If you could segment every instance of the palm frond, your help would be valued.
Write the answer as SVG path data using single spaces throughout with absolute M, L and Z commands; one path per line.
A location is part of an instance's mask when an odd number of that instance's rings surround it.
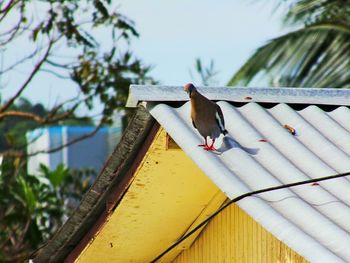
M 229 81 L 229 85 L 247 85 L 258 81 L 262 79 L 272 79 L 275 84 L 280 86 L 311 87 L 343 87 L 350 84 L 350 28 L 340 24 L 320 24 L 303 28 L 274 39 L 265 45 L 256 50 L 253 55 Z
M 285 9 L 286 11 L 284 19 L 285 24 L 290 25 L 311 25 L 316 23 L 333 22 L 347 22 L 348 25 L 350 21 L 350 8 L 346 0 L 279 0 L 275 2 L 276 9 Z
M 291 23 L 295 23 L 302 22 L 308 25 L 318 23 L 322 23 L 326 21 L 330 22 L 345 23 L 349 24 L 350 20 L 349 21 L 350 9 L 347 1 L 341 0 L 298 0 L 293 3 L 287 13 L 285 21 Z

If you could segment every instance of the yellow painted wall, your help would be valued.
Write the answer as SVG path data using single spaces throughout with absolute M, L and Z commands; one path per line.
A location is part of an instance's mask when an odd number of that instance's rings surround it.
M 102 227 L 75 261 L 80 263 L 109 262 L 120 263 L 129 262 L 149 262 L 191 229 L 196 226 L 220 207 L 226 199 L 225 195 L 217 188 L 189 157 L 168 138 L 164 130 L 160 129 L 140 165 L 135 173 L 132 183 L 121 201 Z M 269 263 L 282 262 L 306 262 L 302 258 L 276 239 L 236 206 L 232 205 L 212 220 L 197 237 L 193 236 L 179 245 L 159 261 L 162 262 L 176 262 L 180 263 L 209 262 Z
M 275 262 L 287 263 L 291 262 L 302 263 L 308 262 L 303 258 L 273 236 L 236 205 L 234 204 L 223 211 L 210 222 L 197 238 L 190 248 L 182 252 L 174 261 L 174 263 L 185 263 L 226 262 L 249 263 L 277 263 Z
M 76 261 L 80 263 L 109 262 L 117 263 L 132 262 L 149 262 L 177 240 L 193 226 L 198 218 L 204 219 L 218 208 L 226 199 L 223 193 L 219 190 L 187 155 L 173 143 L 169 143 L 165 130 L 159 129 L 149 149 L 135 173 L 132 183 L 119 204 L 96 235 L 85 248 Z M 191 245 L 188 241 L 175 249 L 161 261 L 168 262 L 175 258 L 181 251 Z

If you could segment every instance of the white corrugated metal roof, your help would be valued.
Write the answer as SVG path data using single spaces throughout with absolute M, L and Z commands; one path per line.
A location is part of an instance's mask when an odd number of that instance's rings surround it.
M 304 88 L 243 88 L 233 87 L 229 88 L 225 87 L 198 87 L 201 93 L 210 99 L 217 100 L 240 102 L 246 102 L 252 100 L 256 102 L 281 103 L 300 103 L 307 104 L 350 105 L 350 89 L 326 89 Z M 181 86 L 156 86 L 130 85 L 129 95 L 126 106 L 129 107 L 136 107 L 137 103 L 143 101 L 161 102 L 162 101 L 187 101 L 188 97 Z
M 240 107 L 230 104 L 230 91 L 225 91 L 225 101 L 218 102 L 223 112 L 229 134 L 217 142 L 218 153 L 208 152 L 197 146 L 203 139 L 193 127 L 190 118 L 190 103 L 188 102 L 179 108 L 174 108 L 163 103 L 158 99 L 147 98 L 147 101 L 159 101 L 148 108 L 153 116 L 187 154 L 224 193 L 231 199 L 245 193 L 263 188 L 341 173 L 350 171 L 350 109 L 340 106 L 331 112 L 327 112 L 312 104 L 310 97 L 298 95 L 293 99 L 289 97 L 288 102 L 310 104 L 300 112 L 285 103 L 280 103 L 268 110 L 255 102 L 250 102 Z M 305 185 L 266 193 L 244 199 L 238 202 L 239 206 L 274 235 L 307 259 L 313 262 L 350 262 L 350 181 L 347 177 L 321 182 L 317 185 Z M 350 101 L 347 90 L 337 104 L 334 96 L 329 98 L 333 105 L 347 105 Z M 327 94 L 342 94 L 334 92 L 313 89 L 318 96 L 318 105 L 320 100 L 327 101 Z M 287 124 L 297 130 L 294 136 L 283 126 Z M 271 101 L 266 96 L 264 100 L 254 97 L 255 101 Z M 233 97 L 231 101 L 236 101 L 237 97 Z M 178 98 L 183 96 L 178 93 Z

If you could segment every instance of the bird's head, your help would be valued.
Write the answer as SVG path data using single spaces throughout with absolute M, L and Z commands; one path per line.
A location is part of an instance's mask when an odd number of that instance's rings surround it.
M 190 98 L 192 93 L 192 92 L 196 91 L 196 90 L 195 86 L 191 83 L 187 83 L 189 84 L 184 85 L 184 91 L 188 93 L 189 95 Z

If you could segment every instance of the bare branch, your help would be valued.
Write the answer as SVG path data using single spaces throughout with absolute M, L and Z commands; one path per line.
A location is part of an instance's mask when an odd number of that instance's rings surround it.
M 45 72 L 51 74 L 56 77 L 60 79 L 72 79 L 68 76 L 65 76 L 54 71 L 49 69 L 41 69 L 42 72 Z M 1 71 L 0 73 L 1 75 Z
M 58 151 L 73 144 L 83 140 L 91 137 L 95 135 L 102 126 L 103 124 L 102 120 L 97 127 L 91 132 L 76 138 L 71 140 L 68 142 L 57 147 L 52 148 L 48 150 L 44 150 L 35 152 L 30 154 L 25 155 L 27 156 L 31 156 L 35 155 L 39 153 L 53 153 Z
M 72 68 L 71 64 L 61 64 L 48 59 L 47 62 L 48 64 L 52 66 L 61 68 L 66 69 L 70 69 Z
M 1 37 L 8 37 L 7 39 L 1 42 L 0 41 L 0 46 L 4 46 L 13 40 L 19 31 L 20 31 L 21 27 L 21 20 L 19 20 L 17 24 L 8 31 L 4 33 L 3 33 Z M 0 21 L 1 23 L 1 19 Z M 9 35 L 11 36 L 8 36 Z
M 10 0 L 7 4 L 3 9 L 0 9 L 0 14 L 3 13 L 8 12 L 10 8 L 12 8 L 15 3 L 15 0 Z M 1 3 L 0 6 L 1 7 L 3 3 Z
M 25 152 L 22 150 L 12 149 L 8 149 L 10 150 L 7 150 L 0 152 L 0 155 L 4 156 L 13 157 L 21 157 L 25 156 Z
M 83 135 L 73 139 L 64 144 L 58 146 L 47 150 L 42 150 L 31 153 L 27 153 L 23 150 L 10 149 L 2 152 L 0 152 L 0 155 L 4 156 L 19 157 L 27 157 L 34 156 L 38 154 L 45 153 L 49 154 L 52 153 L 62 150 L 64 148 L 81 141 L 91 137 L 95 135 L 103 125 L 104 124 L 104 120 L 102 119 L 98 125 L 96 126 L 94 130 L 89 133 L 87 133 Z
M 52 112 L 56 110 L 56 108 L 55 108 L 45 117 L 38 116 L 34 114 L 30 114 L 30 115 L 26 112 L 5 112 L 6 116 L 2 116 L 3 118 L 8 117 L 20 117 L 33 120 L 40 121 L 42 125 L 54 123 L 64 119 L 75 120 L 79 120 L 83 121 L 94 117 L 92 116 L 86 116 L 82 117 L 68 116 L 69 114 L 66 113 L 55 116 L 55 118 L 54 119 L 49 117 L 50 114 L 53 115 Z M 21 157 L 25 156 L 24 152 L 27 147 L 39 139 L 40 135 L 38 135 L 33 138 L 25 143 L 21 145 L 18 145 L 14 148 L 5 151 L 0 153 L 0 155 L 4 155 L 12 157 Z M 58 104 L 57 110 L 58 109 L 65 103 L 63 103 L 59 105 Z M 11 114 L 14 113 L 13 115 Z
M 0 120 L 3 119 L 7 118 L 12 117 L 22 118 L 31 120 L 43 125 L 45 124 L 49 124 L 56 123 L 62 120 L 67 119 L 73 116 L 75 111 L 81 103 L 81 101 L 79 101 L 68 110 L 60 114 L 56 114 L 63 106 L 66 102 L 62 103 L 54 108 L 44 117 L 42 117 L 36 114 L 30 112 L 14 111 L 7 111 L 0 113 Z M 79 119 L 78 116 L 77 118 L 73 118 L 75 119 Z
M 0 14 L 2 14 L 2 16 L 0 18 L 0 23 L 9 12 L 19 1 L 11 0 L 10 0 L 4 8 L 0 10 Z
M 16 117 L 28 119 L 32 120 L 38 123 L 43 124 L 47 121 L 45 121 L 45 118 L 40 117 L 40 116 L 33 113 L 28 112 L 14 111 L 8 111 L 0 113 L 0 120 L 3 119 L 10 117 Z
M 4 46 L 14 40 L 16 37 L 21 36 L 24 31 L 29 30 L 33 20 L 25 22 L 28 25 L 22 26 L 22 24 L 24 24 L 24 18 L 22 13 L 21 13 L 19 18 L 15 26 L 14 26 L 10 29 L 7 31 L 0 34 L 1 38 L 8 38 L 0 42 L 0 46 Z M 0 23 L 1 23 L 4 17 L 4 16 L 0 18 Z
M 27 30 L 32 30 L 30 29 L 32 22 L 32 21 L 27 22 L 27 24 L 26 26 L 22 26 L 20 25 L 24 22 L 20 19 L 19 19 L 16 25 L 4 32 L 2 32 L 0 33 L 0 37 L 3 38 L 9 35 L 14 34 L 14 36 L 17 32 L 17 31 L 21 30 L 21 34 L 22 33 Z M 0 43 L 2 45 L 4 45 L 11 41 L 13 39 L 10 39 Z
M 21 226 L 21 231 L 22 233 L 19 235 L 18 240 L 24 240 L 25 235 L 26 235 L 29 228 L 31 222 L 31 218 L 27 219 L 27 221 L 23 229 L 22 227 L 24 226 Z M 22 161 L 21 164 L 22 167 L 24 165 L 24 161 Z M 18 173 L 20 170 L 21 169 L 18 169 Z M 18 244 L 22 244 L 18 242 L 17 244 L 20 245 Z
M 21 94 L 33 78 L 40 69 L 42 65 L 46 60 L 50 53 L 53 43 L 53 41 L 50 41 L 49 45 L 42 59 L 37 63 L 27 79 L 23 84 L 21 87 L 14 96 L 3 105 L 0 109 L 0 113 L 2 113 L 6 111 Z
M 53 153 L 58 151 L 73 144 L 83 140 L 91 137 L 95 135 L 102 126 L 103 124 L 102 120 L 97 127 L 91 132 L 76 138 L 71 140 L 68 142 L 57 147 L 52 148 L 48 150 L 39 151 L 35 153 L 27 154 L 27 156 L 31 156 L 40 153 Z
M 51 123 L 55 123 L 65 119 L 84 120 L 85 120 L 89 117 L 78 117 L 74 116 L 74 113 L 79 106 L 80 106 L 84 99 L 79 100 L 79 94 L 78 96 L 69 100 L 67 100 L 61 103 L 56 106 L 48 113 L 46 117 L 47 121 L 45 124 Z M 58 111 L 63 108 L 64 105 L 73 101 L 77 101 L 74 105 L 70 107 L 70 109 L 58 115 Z
M 35 49 L 35 51 L 34 51 L 28 55 L 19 60 L 10 66 L 5 69 L 1 71 L 0 70 L 0 74 L 3 74 L 13 69 L 19 65 L 23 63 L 27 60 L 31 59 L 40 52 L 43 48 L 42 47 L 40 48 Z
M 56 115 L 59 110 L 63 108 L 63 106 L 67 104 L 68 103 L 78 100 L 79 95 L 78 95 L 75 97 L 70 99 L 58 104 L 59 105 L 54 106 L 49 113 L 48 112 L 47 118 L 51 118 Z M 79 103 L 80 105 L 81 101 L 78 101 L 77 104 Z
M 56 123 L 62 120 L 67 119 L 74 113 L 71 109 L 70 111 L 68 111 L 58 115 L 51 118 L 42 117 L 33 113 L 28 112 L 12 111 L 8 111 L 1 113 L 0 114 L 0 120 L 3 119 L 10 117 L 14 117 L 28 119 L 43 125 L 45 124 L 49 124 Z

